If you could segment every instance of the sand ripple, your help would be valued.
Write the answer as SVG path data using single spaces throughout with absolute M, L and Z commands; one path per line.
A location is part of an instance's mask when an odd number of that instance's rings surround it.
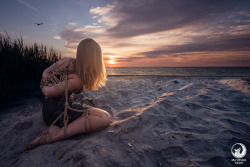
M 15 161 L 14 166 L 104 166 L 127 167 L 138 166 L 142 167 L 163 166 L 188 166 L 192 167 L 201 166 L 209 166 L 228 167 L 233 166 L 231 161 L 232 157 L 230 150 L 233 144 L 241 142 L 250 150 L 250 112 L 250 95 L 245 91 L 249 88 L 243 80 L 235 79 L 227 79 L 181 78 L 174 79 L 168 78 L 146 78 L 133 77 L 129 78 L 110 78 L 106 86 L 95 92 L 85 91 L 87 95 L 94 99 L 94 102 L 97 106 L 106 110 L 113 116 L 113 121 L 112 125 L 103 131 L 74 137 L 70 139 L 47 145 L 44 145 L 23 154 L 19 157 L 14 153 L 20 151 L 30 139 L 37 135 L 45 126 L 41 119 L 41 103 L 39 100 L 27 101 L 21 108 L 20 106 L 5 110 L 9 112 L 1 115 L 1 126 L 0 128 L 2 133 L 0 146 L 2 149 L 0 152 L 1 166 L 7 166 Z M 250 154 L 247 154 L 248 161 L 250 162 Z M 241 84 L 244 91 L 241 90 L 240 84 Z M 240 81 L 237 86 L 236 81 Z M 30 110 L 27 106 L 31 106 Z

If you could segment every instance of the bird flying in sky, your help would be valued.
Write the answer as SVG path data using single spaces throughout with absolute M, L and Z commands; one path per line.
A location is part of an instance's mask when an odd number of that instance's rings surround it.
M 39 26 L 43 24 L 44 23 L 34 23 Z

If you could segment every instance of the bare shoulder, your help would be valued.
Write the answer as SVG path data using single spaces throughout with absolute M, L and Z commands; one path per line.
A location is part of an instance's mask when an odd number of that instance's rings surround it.
M 75 88 L 78 88 L 82 86 L 83 84 L 79 77 L 75 74 L 69 74 L 68 77 L 69 82 L 73 83 L 71 84 L 74 85 Z
M 68 77 L 68 79 L 75 79 L 80 81 L 80 78 L 75 74 L 69 74 Z
M 58 65 L 57 65 L 59 68 L 64 66 L 68 64 L 73 58 L 69 57 L 65 57 L 63 58 L 58 61 Z

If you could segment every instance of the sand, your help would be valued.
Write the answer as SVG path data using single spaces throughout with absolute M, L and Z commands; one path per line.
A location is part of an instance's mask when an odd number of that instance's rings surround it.
M 236 166 L 230 160 L 234 158 L 231 153 L 231 147 L 236 143 L 243 143 L 248 150 L 243 166 L 249 166 L 250 160 L 250 82 L 243 78 L 175 78 L 153 77 L 129 77 L 125 78 L 120 77 L 116 78 L 109 78 L 106 86 L 94 92 L 83 90 L 87 95 L 93 99 L 97 107 L 107 110 L 112 116 L 113 121 L 111 126 L 101 131 L 88 134 L 79 135 L 69 139 L 50 144 L 40 146 L 32 150 L 20 153 L 28 142 L 40 134 L 47 127 L 42 120 L 41 110 L 42 104 L 40 98 L 35 98 L 21 99 L 10 103 L 1 108 L 0 127 L 1 132 L 0 141 L 0 166 L 35 166 L 42 167 L 46 166 L 51 167 L 63 166 L 67 167 L 72 166 L 79 166 L 94 167 L 98 166 L 125 167 L 184 166 L 196 167 L 197 166 L 212 166 L 224 167 Z

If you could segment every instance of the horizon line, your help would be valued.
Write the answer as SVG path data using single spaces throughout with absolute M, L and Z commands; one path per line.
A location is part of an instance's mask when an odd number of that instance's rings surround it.
M 107 68 L 124 68 L 122 67 L 127 68 L 242 68 L 242 67 L 246 68 L 250 68 L 250 66 L 119 66 L 121 67 L 117 66 L 113 67 L 109 66 L 104 66 Z

